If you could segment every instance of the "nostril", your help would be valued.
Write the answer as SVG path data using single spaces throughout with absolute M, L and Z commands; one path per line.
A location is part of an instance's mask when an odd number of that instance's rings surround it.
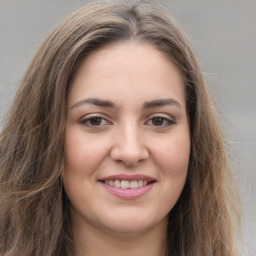
M 142 148 L 141 150 L 134 150 L 130 149 L 130 150 L 120 148 L 116 148 L 112 150 L 111 155 L 111 159 L 115 161 L 116 163 L 123 164 L 130 167 L 132 166 L 136 166 L 141 163 L 147 159 L 148 159 L 149 155 L 146 149 Z

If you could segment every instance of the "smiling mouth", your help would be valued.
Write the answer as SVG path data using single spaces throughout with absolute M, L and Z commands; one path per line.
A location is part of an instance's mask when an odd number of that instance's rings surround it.
M 103 180 L 102 182 L 112 187 L 120 188 L 125 189 L 136 189 L 147 185 L 155 181 L 150 181 L 139 179 L 141 180 L 130 180 L 132 181 L 124 180 L 120 180 L 116 179 L 114 180 Z
M 117 174 L 119 175 L 114 175 L 103 178 L 99 180 L 103 187 L 110 193 L 122 199 L 134 199 L 139 198 L 148 193 L 152 188 L 157 181 L 153 178 L 149 176 L 140 174 L 133 175 Z

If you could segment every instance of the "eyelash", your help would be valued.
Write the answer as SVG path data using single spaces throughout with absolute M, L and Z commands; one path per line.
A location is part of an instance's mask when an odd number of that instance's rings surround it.
M 113 124 L 106 119 L 106 118 L 99 116 L 92 116 L 82 120 L 81 121 L 80 123 L 84 126 L 91 128 L 99 128 L 102 126 L 109 125 Z M 157 115 L 152 117 L 149 120 L 144 123 L 145 124 L 151 124 L 149 125 L 158 128 L 165 128 L 173 125 L 177 123 L 173 120 L 160 115 Z M 156 119 L 160 119 L 162 122 L 163 123 L 159 125 L 153 124 L 154 120 L 156 121 Z M 92 120 L 93 121 L 99 122 L 99 124 L 92 124 Z M 103 121 L 106 123 L 102 124 L 102 122 Z
M 80 123 L 85 126 L 91 128 L 97 128 L 102 126 L 103 125 L 108 125 L 113 124 L 106 119 L 100 116 L 92 116 L 90 117 L 89 117 L 85 119 L 81 120 L 81 122 Z M 99 120 L 95 120 L 93 121 L 98 121 L 100 120 L 100 123 L 99 125 L 94 125 L 91 123 L 93 120 L 93 119 L 99 119 Z M 103 124 L 102 123 L 103 119 L 105 123 L 106 122 L 107 123 Z
M 145 122 L 146 124 L 148 123 L 152 123 L 151 126 L 162 128 L 165 128 L 173 125 L 177 123 L 173 120 L 160 115 L 157 115 L 152 117 L 148 120 L 150 121 Z M 161 119 L 161 121 L 165 124 L 163 125 L 164 124 L 159 125 L 153 124 L 153 121 L 157 119 Z

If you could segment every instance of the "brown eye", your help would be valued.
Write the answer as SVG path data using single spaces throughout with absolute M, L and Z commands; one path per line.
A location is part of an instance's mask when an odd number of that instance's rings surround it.
M 93 117 L 89 117 L 80 121 L 81 124 L 86 127 L 94 129 L 92 128 L 95 128 L 96 129 L 105 127 L 107 125 L 111 125 L 111 122 L 110 122 L 104 118 L 100 116 L 91 116 Z
M 156 128 L 158 127 L 161 128 L 166 128 L 170 127 L 175 124 L 176 124 L 174 120 L 161 116 L 156 116 L 154 117 L 153 117 L 144 124 L 146 124 L 150 126 L 152 126 Z
M 100 117 L 93 117 L 88 120 L 90 124 L 90 125 L 94 126 L 98 126 L 101 125 L 102 121 L 102 118 Z
M 161 117 L 156 117 L 152 119 L 152 124 L 156 126 L 162 126 L 164 122 L 165 119 Z

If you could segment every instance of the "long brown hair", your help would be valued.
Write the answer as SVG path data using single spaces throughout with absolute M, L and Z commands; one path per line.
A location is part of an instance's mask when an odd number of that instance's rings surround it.
M 191 153 L 187 180 L 183 191 L 177 203 L 169 214 L 168 233 L 168 253 L 173 256 L 232 256 L 236 255 L 234 236 L 235 223 L 233 217 L 239 218 L 235 201 L 234 189 L 236 188 L 223 141 L 222 134 L 217 121 L 212 99 L 198 63 L 193 54 L 190 44 L 173 19 L 157 4 L 146 1 L 102 1 L 92 3 L 74 12 L 55 28 L 43 43 L 35 55 L 22 80 L 18 91 L 8 114 L 1 133 L 0 142 L 0 254 L 16 256 L 21 255 L 32 256 L 53 255 L 66 256 L 75 254 L 72 241 L 72 235 L 69 219 L 69 203 L 62 186 L 61 178 L 63 167 L 64 130 L 66 111 L 66 100 L 70 82 L 80 62 L 92 52 L 107 44 L 125 41 L 135 41 L 155 45 L 159 50 L 164 52 L 178 68 L 183 76 L 190 124 L 191 140 Z

